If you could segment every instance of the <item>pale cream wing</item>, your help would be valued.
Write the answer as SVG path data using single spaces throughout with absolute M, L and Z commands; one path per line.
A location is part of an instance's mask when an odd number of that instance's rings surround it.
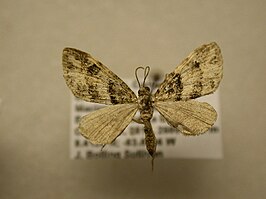
M 63 57 L 62 57 L 64 77 L 67 84 L 75 96 L 79 98 L 89 102 L 93 102 L 105 104 L 114 104 L 135 103 L 137 100 L 137 98 L 133 91 L 116 75 L 110 70 L 100 62 L 95 59 L 89 54 L 73 48 L 65 48 L 63 51 Z
M 167 75 L 165 79 L 158 89 L 154 95 L 154 101 L 183 101 L 196 98 L 202 96 L 212 93 L 217 89 L 222 78 L 223 74 L 223 60 L 220 48 L 215 42 L 211 42 L 213 43 L 206 44 L 194 50 L 181 64 L 176 67 L 174 71 Z
M 163 116 L 170 125 L 178 129 L 182 133 L 186 135 L 198 135 L 204 133 L 213 125 L 217 118 L 217 114 L 215 110 L 212 106 L 205 102 L 200 102 L 193 100 L 187 100 L 189 101 L 166 102 L 157 102 L 154 104 L 159 113 Z
M 101 144 L 103 145 L 111 143 L 119 136 L 132 120 L 137 110 L 138 106 L 137 104 L 120 104 L 118 105 L 112 105 L 90 113 L 86 116 L 82 117 L 79 123 L 79 130 L 84 137 L 88 139 L 91 143 L 96 144 Z

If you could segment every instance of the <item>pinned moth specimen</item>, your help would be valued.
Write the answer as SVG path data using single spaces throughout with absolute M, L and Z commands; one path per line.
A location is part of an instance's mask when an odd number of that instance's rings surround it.
M 150 67 L 139 67 L 134 71 L 139 85 L 138 98 L 135 94 L 120 78 L 104 65 L 95 59 L 89 54 L 73 48 L 65 48 L 63 51 L 63 70 L 66 83 L 75 96 L 85 101 L 110 105 L 106 107 L 88 114 L 82 117 L 79 123 L 79 130 L 84 137 L 94 144 L 106 145 L 112 143 L 121 134 L 131 121 L 134 121 L 144 125 L 145 141 L 146 148 L 153 160 L 156 152 L 156 138 L 152 128 L 151 121 L 155 108 L 165 119 L 169 125 L 177 129 L 184 135 L 197 135 L 205 133 L 212 126 L 216 120 L 217 114 L 214 108 L 206 102 L 199 102 L 193 99 L 213 93 L 218 87 L 223 75 L 223 61 L 220 48 L 215 42 L 207 44 L 203 45 L 196 49 L 175 68 L 174 71 L 166 75 L 164 80 L 159 86 L 156 92 L 153 94 L 148 86 L 145 85 L 145 81 L 150 71 Z M 145 76 L 141 84 L 137 76 L 138 70 L 143 70 Z M 138 110 L 140 114 L 140 118 L 133 118 Z

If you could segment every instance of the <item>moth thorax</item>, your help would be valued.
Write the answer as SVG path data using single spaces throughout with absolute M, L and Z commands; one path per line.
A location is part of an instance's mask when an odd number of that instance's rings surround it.
M 141 87 L 140 88 L 138 92 L 138 100 L 140 115 L 141 120 L 149 120 L 151 119 L 153 114 L 153 110 L 151 94 L 150 89 L 149 87 L 143 87 L 145 86 Z

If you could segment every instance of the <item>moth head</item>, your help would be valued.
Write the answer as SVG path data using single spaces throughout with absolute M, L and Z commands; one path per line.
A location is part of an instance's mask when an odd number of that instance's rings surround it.
M 145 95 L 150 94 L 150 88 L 146 86 L 140 86 L 140 87 L 138 91 L 138 95 L 141 96 Z

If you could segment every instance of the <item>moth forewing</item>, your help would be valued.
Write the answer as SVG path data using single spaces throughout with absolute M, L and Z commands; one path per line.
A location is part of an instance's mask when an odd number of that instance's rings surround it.
M 196 98 L 202 96 L 212 93 L 217 89 L 222 78 L 223 74 L 223 61 L 221 51 L 218 45 L 214 42 L 206 44 L 196 49 L 185 59 L 178 65 L 174 71 L 167 75 L 165 79 L 158 89 L 154 95 L 154 101 L 183 101 Z
M 128 87 L 126 83 L 100 62 L 95 59 L 89 54 L 76 49 L 70 48 L 65 48 L 63 51 L 63 56 L 62 60 L 63 64 L 63 75 L 69 88 L 76 97 L 84 100 L 90 102 L 105 104 L 116 104 L 135 103 L 137 102 L 137 98 L 133 91 Z
M 109 144 L 113 142 L 124 130 L 132 120 L 138 109 L 138 104 L 120 104 L 118 105 L 112 105 L 90 113 L 82 117 L 79 123 L 79 130 L 84 137 L 88 139 L 91 143 L 96 144 Z
M 188 101 L 168 102 L 157 102 L 154 104 L 159 113 L 165 118 L 169 125 L 180 130 L 180 132 L 186 135 L 198 135 L 204 133 L 213 125 L 217 118 L 217 114 L 215 110 L 212 106 L 205 102 L 200 102 L 193 100 Z

